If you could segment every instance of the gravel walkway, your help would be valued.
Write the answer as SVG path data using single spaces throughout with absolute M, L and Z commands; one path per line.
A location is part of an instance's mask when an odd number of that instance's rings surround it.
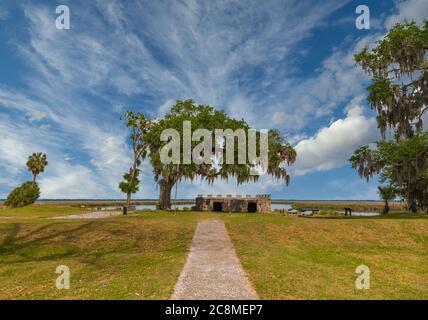
M 110 212 L 94 212 L 83 214 L 70 215 L 64 216 L 60 216 L 52 218 L 53 219 L 94 219 L 105 218 L 115 216 L 123 215 L 122 211 L 112 211 Z
M 230 300 L 234 299 L 239 300 L 258 299 L 257 294 L 248 280 L 244 271 L 241 266 L 226 230 L 224 223 L 216 220 L 211 220 L 198 223 L 188 258 L 183 270 L 176 285 L 175 290 L 171 298 L 175 300 Z

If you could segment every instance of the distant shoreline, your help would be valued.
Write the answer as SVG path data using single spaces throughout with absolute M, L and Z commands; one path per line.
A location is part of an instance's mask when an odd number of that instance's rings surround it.
M 94 203 L 98 202 L 102 203 L 107 202 L 122 202 L 127 201 L 124 199 L 40 199 L 35 203 L 70 203 L 89 202 Z M 357 203 L 370 202 L 376 203 L 383 202 L 380 200 L 353 200 L 349 199 L 331 200 L 306 199 L 277 199 L 273 198 L 271 203 L 292 202 L 339 202 L 337 203 L 344 202 L 353 202 Z M 149 203 L 158 202 L 158 199 L 136 199 L 131 201 L 134 203 L 138 203 L 142 202 L 145 203 Z M 194 203 L 196 199 L 171 199 L 171 202 L 177 202 Z M 399 203 L 399 200 L 394 200 L 390 202 L 395 202 Z M 6 199 L 0 199 L 0 202 L 4 202 Z
M 344 208 L 350 208 L 356 212 L 381 212 L 384 207 L 384 203 L 379 200 L 300 200 L 272 199 L 272 206 L 291 206 L 294 208 L 308 207 L 315 208 L 322 210 L 331 211 L 344 210 Z M 126 201 L 123 199 L 40 199 L 32 206 L 70 207 L 95 208 L 99 209 L 111 207 L 117 208 L 125 205 Z M 152 210 L 158 205 L 159 201 L 156 199 L 137 199 L 132 201 L 131 205 L 143 207 L 147 206 L 153 208 L 149 210 Z M 171 205 L 191 207 L 195 205 L 195 199 L 178 199 L 176 200 L 171 200 Z M 405 210 L 405 206 L 398 201 L 390 202 L 390 209 L 396 212 Z M 3 204 L 0 200 L 0 208 L 4 208 Z

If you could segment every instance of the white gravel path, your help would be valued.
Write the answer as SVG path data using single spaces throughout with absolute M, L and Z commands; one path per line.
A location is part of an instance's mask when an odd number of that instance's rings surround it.
M 248 300 L 258 299 L 257 294 L 248 279 L 240 264 L 223 222 L 215 220 L 211 220 L 198 223 L 190 251 L 187 261 L 175 287 L 175 289 L 171 299 L 176 300 Z
M 112 211 L 110 212 L 94 212 L 83 214 L 70 215 L 64 216 L 60 216 L 52 218 L 53 219 L 94 219 L 105 218 L 115 216 L 123 215 L 123 211 Z

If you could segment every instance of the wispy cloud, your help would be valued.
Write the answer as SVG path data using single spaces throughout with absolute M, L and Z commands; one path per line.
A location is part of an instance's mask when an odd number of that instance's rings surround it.
M 72 30 L 56 30 L 55 25 L 55 11 L 50 2 L 20 4 L 27 33 L 11 40 L 22 59 L 21 73 L 24 86 L 16 86 L 12 83 L 0 85 L 0 129 L 9 139 L 1 141 L 0 170 L 15 178 L 23 177 L 25 158 L 32 151 L 45 151 L 54 160 L 41 178 L 43 197 L 113 197 L 121 195 L 116 185 L 131 163 L 126 130 L 118 118 L 119 113 L 131 108 L 153 117 L 163 116 L 176 99 L 189 98 L 225 109 L 232 116 L 246 118 L 254 127 L 263 128 L 277 126 L 296 141 L 316 139 L 306 128 L 308 123 L 320 120 L 315 129 L 332 131 L 341 121 L 327 125 L 326 120 L 340 115 L 337 109 L 365 91 L 365 78 L 353 63 L 352 52 L 377 37 L 373 34 L 343 48 L 329 48 L 331 55 L 309 74 L 300 75 L 301 65 L 309 52 L 301 46 L 302 41 L 311 37 L 335 11 L 346 5 L 349 1 L 320 0 L 308 1 L 202 1 L 194 0 L 167 2 L 163 1 L 129 1 L 99 0 L 92 2 L 78 0 L 70 3 Z M 201 190 L 236 193 L 236 184 L 219 181 L 213 187 L 197 183 L 192 186 L 186 183 L 182 194 L 191 195 Z M 153 197 L 157 192 L 149 165 L 145 162 L 140 197 Z M 248 185 L 239 190 L 252 193 L 283 187 L 266 176 L 259 185 Z M 343 121 L 348 124 L 362 116 L 349 113 Z M 368 136 L 363 135 L 348 145 L 346 151 Z M 301 173 L 308 170 L 308 164 L 300 162 Z M 322 158 L 312 166 L 321 168 Z M 332 161 L 326 154 L 325 162 Z
M 8 18 L 9 13 L 5 5 L 4 4 L 0 4 L 0 20 L 4 20 Z
M 385 27 L 389 29 L 398 22 L 408 22 L 413 20 L 420 24 L 428 17 L 428 6 L 426 0 L 408 0 L 406 1 L 397 1 L 397 8 L 395 13 L 386 19 L 385 23 Z

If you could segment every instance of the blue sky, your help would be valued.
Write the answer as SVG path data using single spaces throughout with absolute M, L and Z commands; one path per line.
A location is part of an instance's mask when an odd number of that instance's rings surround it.
M 271 193 L 274 198 L 303 199 L 376 199 L 376 180 L 368 183 L 360 179 L 346 161 L 356 147 L 376 140 L 378 136 L 374 115 L 366 103 L 368 79 L 352 60 L 353 54 L 365 46 L 373 45 L 395 22 L 413 19 L 419 22 L 428 16 L 426 0 L 324 1 L 228 1 L 222 0 L 142 1 L 85 0 L 62 1 L 1 1 L 0 12 L 0 198 L 5 197 L 14 186 L 31 178 L 25 167 L 26 156 L 36 151 L 47 152 L 50 163 L 45 173 L 39 177 L 43 198 L 123 198 L 117 187 L 118 182 L 130 163 L 130 152 L 127 142 L 127 132 L 119 119 L 120 114 L 129 109 L 142 112 L 153 118 L 162 116 L 176 99 L 192 98 L 198 102 L 221 108 L 234 117 L 244 117 L 255 129 L 278 127 L 298 151 L 298 160 L 290 169 L 292 179 L 290 187 L 269 177 L 263 177 L 259 182 L 237 187 L 233 180 L 216 182 L 212 187 L 201 181 L 181 183 L 178 187 L 178 197 L 190 198 L 199 193 L 226 194 Z M 158 194 L 149 165 L 144 163 L 139 198 L 155 198 Z M 57 30 L 55 26 L 55 8 L 61 4 L 69 5 L 71 13 L 71 30 Z M 361 4 L 369 5 L 371 16 L 371 30 L 359 30 L 355 27 L 356 7 Z

